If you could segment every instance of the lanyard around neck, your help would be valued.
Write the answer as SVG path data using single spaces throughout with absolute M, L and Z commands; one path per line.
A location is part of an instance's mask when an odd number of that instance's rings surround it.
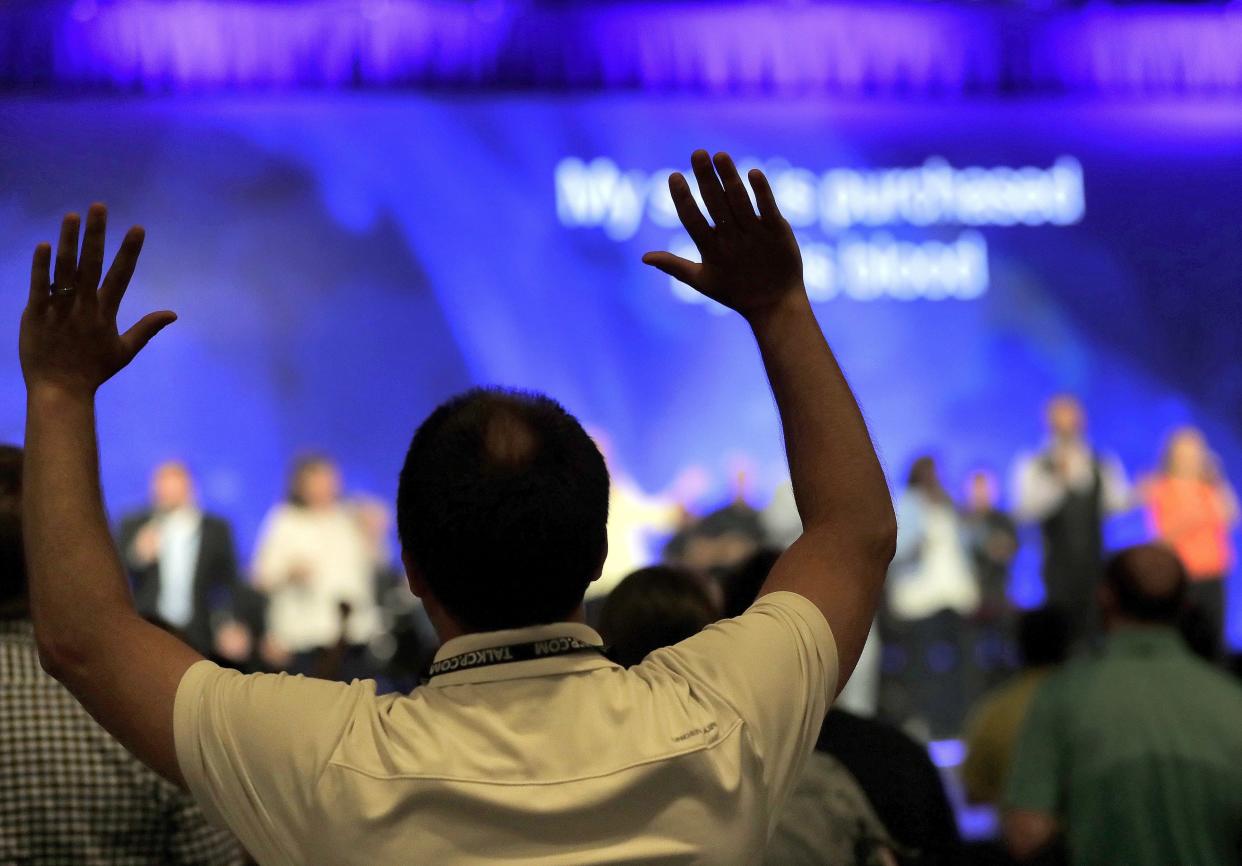
M 607 647 L 591 644 L 570 636 L 558 636 L 541 640 L 483 648 L 466 652 L 434 661 L 429 667 L 422 681 L 426 682 L 438 675 L 523 661 L 527 661 L 573 654 L 596 653 L 607 657 Z

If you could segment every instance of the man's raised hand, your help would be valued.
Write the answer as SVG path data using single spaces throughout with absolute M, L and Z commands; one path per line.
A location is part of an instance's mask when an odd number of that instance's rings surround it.
M 704 149 L 693 152 L 691 162 L 705 206 L 714 226 L 701 213 L 683 174 L 674 172 L 669 179 L 671 196 L 680 219 L 701 254 L 701 265 L 667 252 L 648 252 L 642 260 L 751 320 L 803 291 L 801 254 L 789 223 L 781 216 L 765 175 L 755 168 L 748 175 L 759 208 L 757 215 L 732 159 L 726 153 L 718 153 L 713 160 Z
M 109 270 L 102 280 L 107 210 L 102 204 L 93 204 L 88 211 L 80 258 L 78 254 L 79 216 L 69 213 L 62 223 L 53 279 L 50 273 L 51 245 L 40 243 L 34 251 L 29 299 L 21 321 L 20 356 L 28 391 L 45 386 L 82 396 L 91 396 L 100 385 L 128 364 L 156 333 L 177 318 L 173 312 L 163 311 L 148 314 L 122 334 L 117 329 L 118 308 L 133 274 L 144 239 L 142 227 L 129 229 Z

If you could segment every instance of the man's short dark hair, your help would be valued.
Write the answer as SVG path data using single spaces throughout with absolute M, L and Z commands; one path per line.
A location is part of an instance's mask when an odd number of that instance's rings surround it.
M 1118 612 L 1128 618 L 1139 622 L 1170 625 L 1176 623 L 1183 611 L 1187 581 L 1187 573 L 1179 558 L 1169 548 L 1156 544 L 1144 544 L 1122 550 L 1110 559 L 1105 569 L 1105 582 L 1115 598 Z
M 1067 658 L 1071 640 L 1069 619 L 1061 610 L 1051 607 L 1044 607 L 1023 612 L 1018 620 L 1017 627 L 1018 647 L 1023 667 L 1043 667 L 1062 663 Z
M 22 490 L 22 449 L 9 445 L 0 445 L 0 605 L 23 599 L 27 593 L 27 576 L 22 534 L 21 500 Z
M 615 587 L 606 600 L 600 615 L 600 634 L 611 647 L 611 656 L 618 663 L 629 666 L 639 663 L 652 651 L 675 644 L 696 634 L 720 616 L 703 582 L 696 574 L 674 566 L 653 566 L 633 572 Z
M 397 528 L 407 556 L 448 613 L 469 630 L 495 630 L 561 621 L 580 605 L 589 582 L 598 575 L 607 551 L 608 473 L 601 452 L 576 419 L 554 400 L 543 395 L 490 388 L 469 391 L 437 407 L 416 431 L 401 473 L 397 502 Z

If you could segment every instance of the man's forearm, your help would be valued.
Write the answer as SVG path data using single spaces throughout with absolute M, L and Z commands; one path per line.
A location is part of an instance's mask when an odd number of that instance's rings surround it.
M 114 626 L 117 615 L 133 614 L 133 603 L 109 529 L 100 492 L 93 399 L 50 389 L 31 391 L 28 396 L 23 498 L 24 524 L 32 611 L 41 650 L 57 664 L 75 665 L 88 650 L 93 636 Z
M 149 313 L 122 334 L 116 327 L 117 311 L 137 263 L 144 230 L 131 227 L 106 275 L 102 267 L 107 208 L 97 203 L 88 211 L 80 258 L 77 252 L 78 216 L 71 214 L 63 220 L 56 261 L 56 295 L 52 295 L 51 246 L 38 244 L 32 261 L 30 295 L 21 323 L 19 348 L 27 392 L 27 421 L 24 463 L 23 520 L 31 605 L 40 658 L 46 669 L 66 686 L 102 727 L 166 779 L 183 783 L 172 734 L 175 697 L 186 670 L 202 658 L 193 649 L 137 616 L 105 515 L 99 481 L 94 399 L 97 388 L 126 366 L 158 331 L 176 319 L 170 311 Z
M 867 545 L 890 547 L 895 533 L 895 521 L 888 486 L 858 404 L 819 327 L 804 291 L 800 291 L 751 322 L 781 416 L 794 495 L 805 531 L 830 526 Z

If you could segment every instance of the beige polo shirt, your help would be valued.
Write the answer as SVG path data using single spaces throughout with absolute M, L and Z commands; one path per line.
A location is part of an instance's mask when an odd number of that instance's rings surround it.
M 174 723 L 178 760 L 191 791 L 210 817 L 229 827 L 261 864 L 575 864 L 737 864 L 759 862 L 774 821 L 815 741 L 836 685 L 838 665 L 834 639 L 819 609 L 800 595 L 782 591 L 764 596 L 742 616 L 715 625 L 627 670 L 594 653 L 577 653 L 443 673 L 412 693 L 377 696 L 371 680 L 343 684 L 286 675 L 242 675 L 203 661 L 188 669 L 177 692 Z M 582 624 L 562 623 L 526 629 L 470 635 L 447 642 L 436 659 L 493 647 L 564 636 L 599 645 L 600 637 Z

